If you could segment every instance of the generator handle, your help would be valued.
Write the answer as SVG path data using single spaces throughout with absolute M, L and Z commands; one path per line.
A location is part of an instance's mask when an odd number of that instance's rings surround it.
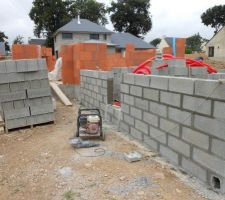
M 101 114 L 99 109 L 79 109 L 79 115 L 81 115 L 82 111 L 97 111 L 99 116 Z

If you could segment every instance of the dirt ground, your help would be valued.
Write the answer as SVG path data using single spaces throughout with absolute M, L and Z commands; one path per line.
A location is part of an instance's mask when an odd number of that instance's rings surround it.
M 75 128 L 75 122 L 78 106 L 66 107 L 58 103 L 57 108 L 55 124 L 42 126 L 38 126 L 32 129 L 24 129 L 12 132 L 9 134 L 0 135 L 0 199 L 5 200 L 20 200 L 24 199 L 41 200 L 59 200 L 63 199 L 68 200 L 76 199 L 89 200 L 93 199 L 100 200 L 129 200 L 153 200 L 158 199 L 163 200 L 198 200 L 203 199 L 189 187 L 183 183 L 173 174 L 169 168 L 163 166 L 152 159 L 139 147 L 120 136 L 109 129 L 105 128 L 106 136 L 106 141 L 95 140 L 95 142 L 100 144 L 100 149 L 94 150 L 94 148 L 74 150 L 68 143 L 68 139 L 73 135 Z M 140 162 L 130 163 L 124 160 L 123 153 L 125 152 L 136 151 L 143 153 L 143 158 Z

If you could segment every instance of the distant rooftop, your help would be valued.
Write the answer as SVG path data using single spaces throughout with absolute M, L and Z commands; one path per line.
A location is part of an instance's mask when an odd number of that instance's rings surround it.
M 47 39 L 31 39 L 27 42 L 30 44 L 33 44 L 38 45 L 45 46 L 46 40 Z
M 80 19 L 80 23 L 77 22 L 79 22 L 78 19 L 74 19 L 62 27 L 57 30 L 55 34 L 59 32 L 77 32 L 82 33 L 86 32 L 91 33 L 103 33 L 108 34 L 106 33 L 111 33 L 113 32 L 107 29 L 102 26 L 92 22 L 86 19 Z
M 170 47 L 174 46 L 173 45 L 173 39 L 174 37 L 166 37 L 164 38 Z M 175 37 L 177 40 L 178 38 Z
M 129 33 L 116 33 L 112 34 L 112 43 L 116 44 L 117 46 L 118 44 L 118 48 L 125 49 L 127 44 L 130 43 L 132 43 L 135 47 L 137 49 L 154 49 L 156 48 L 152 45 L 137 37 Z

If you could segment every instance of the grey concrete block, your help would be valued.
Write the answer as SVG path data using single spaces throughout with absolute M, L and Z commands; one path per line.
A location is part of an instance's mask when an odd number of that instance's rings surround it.
M 136 96 L 134 105 L 138 108 L 144 110 L 148 110 L 149 109 L 148 102 L 147 100 L 143 100 L 142 98 L 137 98 Z
M 181 166 L 190 173 L 197 177 L 204 182 L 207 182 L 207 171 L 203 168 L 191 161 L 183 157 L 182 156 Z
M 208 74 L 207 68 L 205 67 L 191 67 L 190 70 L 191 75 L 194 76 L 199 75 L 203 75 Z
M 161 91 L 160 94 L 160 101 L 163 103 L 174 106 L 179 107 L 181 106 L 181 96 L 182 95 L 173 93 Z
M 207 100 L 207 99 L 195 97 L 184 95 L 183 98 L 183 108 L 188 109 L 186 110 L 191 110 L 191 111 L 204 114 L 209 115 L 211 114 L 211 100 Z
M 5 93 L 6 93 L 10 92 L 10 88 L 8 83 L 4 84 L 0 84 L 0 94 Z
M 9 110 L 14 110 L 14 106 L 13 101 L 8 101 L 10 102 L 3 102 L 2 105 L 2 110 L 5 111 L 9 111 L 7 110 L 11 111 Z
M 130 107 L 130 115 L 138 119 L 142 120 L 142 110 L 138 109 L 134 107 Z
M 173 67 L 182 68 L 186 68 L 186 63 L 185 59 L 171 59 L 173 60 L 168 60 L 166 61 L 168 65 L 168 67 Z
M 23 59 L 24 60 L 17 60 L 16 63 L 16 68 L 17 72 L 27 72 L 28 70 L 27 60 Z
M 176 138 L 172 136 L 169 136 L 168 139 L 168 146 L 172 148 L 174 150 L 188 157 L 190 157 L 190 145 L 186 143 L 181 141 L 181 140 Z
M 27 71 L 38 71 L 39 69 L 38 60 L 36 59 L 28 59 L 27 61 L 26 59 L 27 65 Z
M 17 72 L 16 61 L 12 60 L 7 60 L 9 61 L 5 61 L 6 69 L 6 73 L 16 73 Z
M 30 89 L 30 83 L 26 81 L 22 81 L 24 82 L 10 83 L 10 89 L 12 92 L 17 91 L 23 91 L 29 89 Z
M 105 80 L 112 79 L 113 77 L 113 73 L 111 72 L 105 72 L 101 71 L 101 73 L 99 70 L 98 74 L 99 72 L 99 78 Z M 96 76 L 95 78 L 97 78 Z M 92 71 L 92 73 L 93 73 L 93 72 Z
M 225 163 L 225 161 L 207 153 L 199 149 L 195 148 L 193 150 L 193 158 L 195 161 L 203 166 L 204 166 L 213 172 L 214 172 L 224 177 L 225 171 L 225 167 L 224 169 Z
M 152 69 L 154 69 L 164 64 L 166 64 L 164 60 L 153 60 L 152 65 Z
M 134 84 L 134 82 L 135 74 L 127 73 L 129 74 L 123 74 L 123 82 L 129 84 Z
M 41 86 L 41 88 L 45 88 L 50 87 L 49 80 L 47 79 L 42 79 L 40 80 Z M 72 89 L 76 89 L 76 86 L 72 86 Z
M 180 125 L 176 123 L 170 121 L 162 118 L 160 118 L 160 129 L 166 132 L 167 133 L 168 133 L 175 136 L 179 137 L 179 133 Z
M 181 77 L 183 78 L 178 77 L 174 77 L 169 79 L 169 90 L 171 91 L 187 94 L 193 94 L 194 92 L 194 79 L 188 78 Z
M 225 141 L 220 140 L 216 139 L 213 139 L 212 141 L 212 145 L 211 150 L 214 154 L 224 159 L 225 159 Z
M 53 104 L 45 104 L 44 106 L 44 104 L 40 106 L 31 106 L 30 109 L 31 115 L 38 115 L 42 114 L 53 113 L 54 111 Z
M 178 165 L 178 154 L 167 147 L 166 147 L 162 145 L 160 145 L 159 151 L 162 156 L 163 156 L 171 162 L 177 165 Z
M 223 130 L 225 130 L 225 125 L 224 121 L 219 120 L 206 117 L 198 115 L 195 115 L 194 118 L 194 126 L 195 128 L 208 134 L 222 139 L 225 140 L 225 135 Z
M 142 87 L 136 86 L 130 86 L 130 94 L 136 96 L 142 97 Z
M 97 84 L 98 86 L 102 86 L 102 80 L 98 79 L 97 80 Z M 85 83 L 87 81 L 85 80 L 84 80 Z M 85 78 L 86 79 L 86 77 L 82 77 Z
M 5 76 L 5 81 L 3 78 L 4 83 L 10 83 L 21 82 L 25 80 L 24 74 L 22 73 L 10 73 L 6 74 L 4 75 L 4 74 L 0 74 L 1 75 L 3 75 Z M 1 79 L 0 81 L 1 83 Z
M 192 126 L 191 125 L 192 114 L 188 112 L 180 110 L 175 108 L 169 107 L 168 111 L 168 115 L 169 119 L 174 120 L 174 121 L 188 126 Z
M 24 91 L 16 91 L 18 92 L 14 91 L 16 92 L 5 93 L 1 94 L 0 97 L 0 102 L 7 102 L 9 101 L 20 100 L 28 98 L 26 96 L 26 92 Z
M 7 129 L 11 129 L 23 127 L 27 126 L 26 119 L 27 118 L 20 118 L 18 119 L 6 120 L 5 123 Z
M 143 97 L 146 99 L 157 101 L 159 101 L 159 90 L 152 89 L 146 88 L 144 88 L 143 91 Z
M 214 101 L 214 107 L 213 116 L 216 118 L 225 119 L 225 102 Z
M 160 131 L 160 130 L 153 127 L 150 127 L 150 136 L 155 140 L 159 142 L 159 143 L 166 144 L 166 133 L 162 131 Z
M 158 70 L 158 74 L 161 76 L 167 76 L 169 73 L 169 71 L 167 67 L 166 68 L 162 68 Z
M 168 90 L 169 82 L 169 78 L 165 76 L 159 76 L 151 75 L 150 78 L 151 78 L 150 87 L 153 88 L 157 89 Z
M 52 122 L 55 120 L 54 113 L 47 113 L 49 114 L 44 114 L 40 115 L 32 116 L 28 118 L 27 119 L 27 124 L 32 125 L 45 123 Z
M 132 126 L 134 126 L 134 118 L 126 114 L 123 115 L 123 120 L 128 124 Z
M 124 103 L 128 104 L 129 105 L 134 105 L 134 97 L 129 95 L 124 94 L 124 100 L 123 98 Z
M 148 130 L 148 124 L 141 121 L 137 119 L 135 119 L 135 128 L 140 131 L 147 135 L 148 135 L 149 131 Z
M 167 106 L 153 102 L 150 102 L 149 104 L 150 110 L 149 108 L 150 112 L 151 112 L 155 114 L 163 117 L 167 117 Z
M 103 80 L 102 83 L 102 87 L 107 88 L 108 84 L 107 81 Z
M 135 138 L 136 139 L 140 140 L 141 142 L 143 139 L 143 133 L 140 131 L 132 127 L 131 126 L 131 131 L 130 132 L 131 136 Z
M 130 106 L 126 104 L 122 103 L 121 106 L 121 111 L 124 113 L 130 114 Z
M 188 76 L 188 68 L 184 67 L 183 68 L 181 67 L 168 67 L 168 73 L 169 75 L 178 76 Z
M 1 73 L 5 74 L 6 72 L 6 65 L 5 61 L 0 61 L 0 73 Z
M 14 108 L 16 109 L 20 109 L 25 107 L 25 100 L 16 100 L 18 101 L 13 101 Z
M 34 98 L 47 96 L 51 96 L 51 92 L 50 88 L 41 88 L 39 89 L 28 89 L 27 92 L 28 98 Z
M 150 85 L 150 76 L 142 75 L 138 75 L 138 73 L 135 77 L 134 84 L 137 85 L 147 87 L 151 86 Z
M 158 148 L 158 142 L 156 142 L 156 141 L 151 139 L 149 136 L 144 135 L 144 143 L 146 144 L 151 148 L 155 150 L 159 149 Z
M 207 150 L 209 149 L 209 136 L 206 135 L 194 130 L 184 127 L 182 127 L 182 139 L 187 142 L 197 146 L 200 148 Z
M 39 80 L 34 80 L 30 81 L 30 88 L 33 89 L 37 89 L 41 88 L 41 81 Z
M 144 112 L 143 115 L 143 121 L 148 123 L 148 124 L 152 125 L 156 127 L 158 127 L 158 123 L 159 119 L 158 121 L 158 116 L 154 115 L 150 113 Z
M 28 107 L 23 107 L 25 108 L 10 110 L 4 110 L 4 116 L 6 120 L 15 119 L 21 118 L 25 117 L 30 116 L 30 112 Z
M 196 80 L 195 83 L 195 94 L 200 96 L 213 98 L 220 99 L 224 100 L 225 98 L 225 84 L 221 84 L 217 81 L 211 80 Z
M 125 84 L 120 84 L 120 91 L 123 93 L 129 94 L 129 85 Z
M 46 59 L 39 59 L 37 60 L 38 64 L 40 70 L 47 70 L 47 66 Z

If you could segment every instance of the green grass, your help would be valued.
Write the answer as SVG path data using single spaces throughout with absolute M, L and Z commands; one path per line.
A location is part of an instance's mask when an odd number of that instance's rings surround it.
M 71 190 L 68 191 L 63 194 L 64 199 L 67 200 L 74 200 L 75 197 L 79 197 L 82 195 L 78 192 L 74 192 Z

